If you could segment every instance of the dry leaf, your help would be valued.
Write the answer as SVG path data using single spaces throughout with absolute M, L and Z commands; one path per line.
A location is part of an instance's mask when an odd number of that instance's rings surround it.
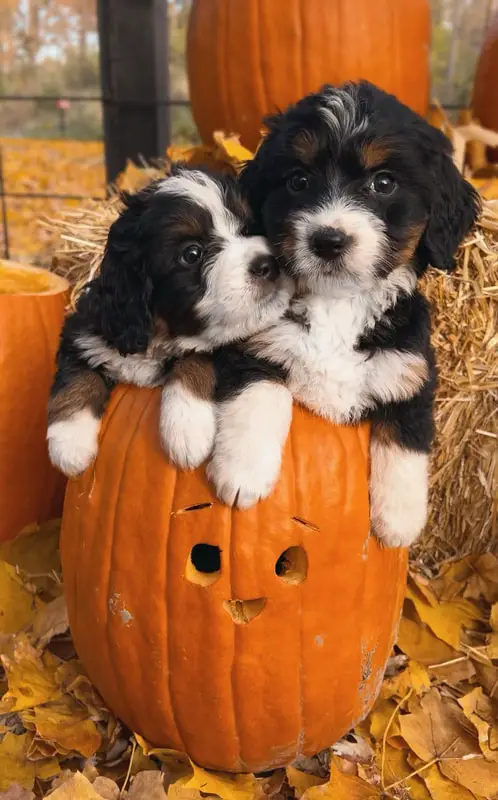
M 27 755 L 32 737 L 30 734 L 16 735 L 7 732 L 0 743 L 0 791 L 7 791 L 15 783 L 25 789 L 32 789 L 34 784 L 35 774 L 35 767 L 33 763 L 27 761 Z
M 465 599 L 457 598 L 452 601 L 433 606 L 421 598 L 412 588 L 408 587 L 406 596 L 414 605 L 418 615 L 423 623 L 427 624 L 436 636 L 455 650 L 459 649 L 460 645 L 462 628 L 472 629 L 476 627 L 476 620 L 483 619 L 483 614 L 474 602 Z
M 34 617 L 31 628 L 31 632 L 35 645 L 40 648 L 44 648 L 55 636 L 60 635 L 66 632 L 69 626 L 66 604 L 64 596 L 60 595 L 40 609 Z
M 33 594 L 26 589 L 21 578 L 17 575 L 15 567 L 4 561 L 0 561 L 0 634 L 10 634 L 18 632 L 32 621 L 41 603 Z
M 126 795 L 129 800 L 166 800 L 167 795 L 164 789 L 163 776 L 158 771 L 148 771 L 137 774 L 133 779 L 130 788 Z
M 404 653 L 421 664 L 428 666 L 443 663 L 453 659 L 458 656 L 457 652 L 435 636 L 430 629 L 430 628 L 422 623 L 403 617 L 401 620 L 398 635 L 398 645 Z
M 193 777 L 184 783 L 184 788 L 189 789 L 196 789 L 200 791 L 204 794 L 210 794 L 217 795 L 223 800 L 254 800 L 254 796 L 258 791 L 258 784 L 257 780 L 253 775 L 245 774 L 232 774 L 207 771 L 191 762 L 193 770 Z
M 384 787 L 388 790 L 392 784 L 399 784 L 404 790 L 409 792 L 409 797 L 413 800 L 431 800 L 431 797 L 421 777 L 417 775 L 413 776 L 412 774 L 414 770 L 408 762 L 405 751 L 387 745 L 385 749 L 380 748 L 377 757 L 377 764 L 380 773 L 383 769 Z
M 484 693 L 481 687 L 477 687 L 465 696 L 458 699 L 459 704 L 463 710 L 466 717 L 474 726 L 477 732 L 479 745 L 483 754 L 488 761 L 493 761 L 498 763 L 498 704 L 491 701 Z
M 35 794 L 29 790 L 25 789 L 16 783 L 11 786 L 6 792 L 0 792 L 0 800 L 35 800 Z
M 99 776 L 95 778 L 92 784 L 94 791 L 104 800 L 119 800 L 120 794 L 120 790 L 117 784 L 112 780 L 105 777 Z
M 88 757 L 93 756 L 101 745 L 101 736 L 98 731 L 95 722 L 90 718 L 86 709 L 78 705 L 70 696 L 66 696 L 56 703 L 47 703 L 25 712 L 21 715 L 24 723 L 28 728 L 33 727 L 38 737 L 54 745 L 60 754 L 73 752 Z
M 0 702 L 0 713 L 5 712 L 20 711 L 31 708 L 47 702 L 52 702 L 60 699 L 62 694 L 55 677 L 58 662 L 49 653 L 45 652 L 42 657 L 35 660 L 21 660 L 19 664 L 3 655 L 2 660 L 8 681 L 8 691 Z
M 294 789 L 297 800 L 300 800 L 306 790 L 312 787 L 322 785 L 327 782 L 327 778 L 317 776 L 298 770 L 291 766 L 288 766 L 286 770 L 287 779 L 290 786 Z
M 425 667 L 414 660 L 410 660 L 406 668 L 391 678 L 384 680 L 379 696 L 382 699 L 388 699 L 394 697 L 400 699 L 406 696 L 409 690 L 413 690 L 416 695 L 420 694 L 429 688 L 431 683 L 430 675 L 428 671 Z
M 0 545 L 0 558 L 20 570 L 38 590 L 60 593 L 60 584 L 56 578 L 61 572 L 59 549 L 60 520 L 52 520 L 41 525 L 34 523 L 28 526 L 13 540 Z
M 380 790 L 362 779 L 353 775 L 344 774 L 337 766 L 337 763 L 333 757 L 330 767 L 330 780 L 326 784 L 308 789 L 302 796 L 302 800 L 381 800 L 382 794 Z
M 167 795 L 168 800 L 203 800 L 203 796 L 198 790 L 194 789 L 187 789 L 182 785 L 176 784 L 172 784 L 168 790 Z
M 441 773 L 437 764 L 421 771 L 421 775 L 433 799 L 434 800 L 474 800 L 475 796 L 468 790 L 462 786 L 450 780 Z
M 49 796 L 51 800 L 102 800 L 101 796 L 97 793 L 88 779 L 79 772 L 77 772 L 59 786 Z
M 399 721 L 401 734 L 409 746 L 417 756 L 425 762 L 429 762 L 435 758 L 444 758 L 459 759 L 470 754 L 479 754 L 478 739 L 468 732 L 465 716 L 456 703 L 448 698 L 443 698 L 437 689 L 433 688 L 422 698 L 418 702 L 418 708 L 411 713 L 400 716 Z

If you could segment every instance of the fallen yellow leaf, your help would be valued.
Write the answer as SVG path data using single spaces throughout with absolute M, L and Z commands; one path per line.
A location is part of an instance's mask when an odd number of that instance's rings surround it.
M 0 559 L 20 569 L 38 589 L 52 593 L 60 593 L 61 586 L 56 577 L 61 573 L 60 557 L 58 548 L 60 531 L 60 519 L 47 522 L 41 525 L 34 523 L 28 526 L 14 539 L 0 545 Z
M 466 788 L 450 780 L 442 774 L 437 765 L 433 765 L 423 770 L 421 774 L 431 795 L 434 800 L 475 800 L 475 796 Z
M 387 745 L 385 749 L 379 747 L 377 755 L 377 762 L 378 768 L 381 773 L 383 767 L 384 788 L 388 790 L 394 783 L 408 793 L 411 800 L 431 800 L 431 796 L 421 777 L 417 775 L 411 775 L 414 771 L 407 760 L 405 751 Z
M 406 668 L 390 678 L 384 680 L 379 697 L 382 699 L 387 699 L 394 697 L 400 699 L 406 696 L 408 691 L 412 689 L 417 695 L 426 690 L 430 687 L 431 683 L 429 672 L 425 667 L 414 660 L 410 660 Z
M 483 620 L 483 614 L 474 602 L 460 598 L 434 606 L 421 599 L 419 594 L 408 587 L 406 597 L 412 601 L 422 622 L 428 625 L 436 636 L 457 651 L 460 647 L 462 627 L 472 629 L 476 627 L 476 620 Z
M 382 796 L 382 791 L 357 776 L 345 774 L 338 768 L 334 759 L 332 758 L 330 768 L 330 779 L 326 784 L 308 789 L 302 796 L 302 800 L 320 800 L 324 799 L 331 800 L 379 800 Z
M 322 785 L 326 783 L 328 779 L 320 777 L 298 770 L 291 766 L 288 766 L 286 770 L 287 779 L 290 786 L 294 789 L 297 800 L 300 800 L 306 790 L 312 787 Z
M 97 793 L 88 779 L 79 772 L 75 772 L 73 776 L 63 783 L 53 792 L 50 795 L 51 800 L 102 800 L 102 796 Z
M 30 592 L 26 588 L 13 566 L 4 561 L 0 561 L 0 634 L 11 634 L 19 631 L 31 622 L 42 603 Z
M 459 704 L 463 710 L 466 717 L 474 726 L 477 732 L 479 745 L 483 754 L 488 761 L 493 761 L 498 763 L 498 720 L 496 714 L 496 710 L 491 701 L 484 693 L 482 687 L 477 687 L 468 694 L 458 699 Z
M 129 800 L 166 800 L 167 796 L 164 789 L 163 776 L 160 772 L 154 771 L 147 771 L 137 774 L 133 779 L 130 788 L 126 795 Z
M 429 627 L 422 623 L 414 620 L 403 617 L 401 620 L 398 635 L 398 646 L 406 655 L 420 663 L 427 666 L 444 663 L 458 656 L 458 652 L 436 637 L 432 632 Z
M 42 657 L 36 660 L 23 660 L 17 663 L 5 656 L 1 657 L 8 680 L 8 690 L 0 702 L 0 713 L 4 713 L 33 708 L 43 703 L 59 700 L 62 694 L 55 677 L 57 662 L 49 652 L 45 652 Z
M 256 779 L 253 775 L 245 774 L 232 774 L 207 771 L 191 762 L 193 770 L 193 776 L 184 784 L 184 788 L 189 789 L 196 789 L 200 791 L 204 794 L 210 794 L 217 795 L 223 800 L 254 800 L 255 793 L 258 791 L 258 784 Z
M 73 753 L 80 754 L 88 758 L 92 757 L 100 747 L 101 737 L 93 720 L 89 718 L 88 712 L 85 708 L 80 706 L 70 697 L 66 695 L 58 703 L 48 703 L 29 710 L 21 714 L 24 725 L 35 730 L 37 737 L 54 745 L 61 754 Z
M 27 755 L 32 739 L 32 735 L 27 733 L 22 735 L 16 735 L 7 732 L 0 743 L 0 791 L 6 791 L 15 783 L 25 789 L 32 789 L 34 784 L 35 774 L 35 765 L 31 762 L 27 762 Z

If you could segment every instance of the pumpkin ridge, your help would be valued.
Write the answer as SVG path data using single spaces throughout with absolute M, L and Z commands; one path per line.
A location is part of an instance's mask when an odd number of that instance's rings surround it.
M 113 672 L 116 677 L 116 684 L 121 695 L 125 698 L 134 730 L 136 729 L 133 702 L 133 696 L 129 698 L 125 689 L 126 683 L 122 678 L 121 670 L 113 655 L 114 649 L 111 645 L 113 637 L 111 631 L 111 624 L 114 620 L 111 614 L 111 609 L 109 605 L 111 582 L 114 572 L 116 548 L 119 544 L 113 536 L 109 554 L 110 555 L 108 577 L 105 594 L 106 621 L 105 621 L 107 645 Z M 134 439 L 147 408 L 147 403 L 138 414 L 124 451 L 117 490 L 117 498 L 114 504 L 114 513 L 110 530 L 114 532 L 118 518 L 120 507 L 120 501 L 125 497 L 122 488 L 127 472 L 127 461 Z M 131 409 L 137 405 L 137 401 L 142 399 L 140 395 L 135 395 Z
M 261 89 L 262 106 L 265 108 L 269 107 L 269 102 L 266 89 L 264 59 L 261 44 L 261 38 L 259 34 L 260 26 L 260 21 L 262 17 L 261 4 L 262 0 L 256 0 L 254 7 L 256 14 L 255 26 L 254 26 L 256 33 L 253 40 L 254 44 L 257 49 L 257 61 L 260 70 L 259 77 L 259 82 Z
M 235 700 L 236 690 L 236 671 L 235 664 L 238 651 L 238 644 L 240 640 L 236 626 L 234 624 L 232 640 L 233 642 L 232 656 L 230 668 L 230 684 L 231 702 L 234 733 L 234 737 L 237 743 L 239 765 L 241 762 L 242 747 L 238 722 L 237 708 Z M 229 545 L 230 557 L 229 561 L 230 565 L 230 596 L 234 597 L 233 576 L 233 560 L 236 552 L 232 546 L 233 532 L 233 522 L 235 518 L 232 513 L 230 516 Z
M 171 678 L 171 670 L 168 669 L 166 679 L 167 691 L 169 698 L 173 721 L 178 737 L 182 745 L 183 750 L 187 753 L 187 750 L 183 728 L 179 723 L 179 715 L 174 698 L 175 694 L 172 689 Z M 167 608 L 169 607 L 170 587 L 170 583 L 168 579 L 168 564 L 171 563 L 170 554 L 170 550 L 172 538 L 170 526 L 167 534 L 166 549 L 164 567 L 164 577 L 165 603 Z M 167 658 L 169 664 L 172 649 L 169 620 L 166 621 L 165 651 Z M 175 470 L 172 497 L 172 503 L 173 511 L 177 509 L 177 504 L 176 500 L 179 481 L 180 470 Z
M 303 749 L 305 738 L 304 701 L 303 678 L 303 658 L 304 642 L 303 619 L 303 596 L 300 592 L 299 613 L 299 656 L 298 689 L 299 726 L 298 735 L 296 741 L 296 756 L 303 754 Z M 291 475 L 292 479 L 291 484 L 293 489 L 295 514 L 297 509 L 296 498 L 296 490 L 297 486 L 295 466 L 296 462 L 296 455 L 294 438 L 291 429 L 291 433 L 289 437 L 291 454 L 290 465 Z M 299 525 L 299 545 L 303 547 L 303 531 Z

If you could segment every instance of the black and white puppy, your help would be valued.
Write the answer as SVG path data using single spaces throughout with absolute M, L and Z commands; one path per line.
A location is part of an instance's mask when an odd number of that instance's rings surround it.
M 193 357 L 182 365 L 183 354 L 209 352 L 216 346 L 243 339 L 275 322 L 288 306 L 292 291 L 292 280 L 281 273 L 264 237 L 247 235 L 252 215 L 233 178 L 178 166 L 168 176 L 136 194 L 125 196 L 125 209 L 111 227 L 99 275 L 80 296 L 75 312 L 67 318 L 62 332 L 56 374 L 49 403 L 48 445 L 51 461 L 70 477 L 84 471 L 96 457 L 100 424 L 111 390 L 118 381 L 147 387 L 162 384 L 169 374 L 183 374 L 184 394 L 188 393 L 187 409 L 162 403 L 161 434 L 176 463 L 195 467 L 209 455 L 215 434 L 214 406 L 205 400 L 208 386 Z
M 297 294 L 286 317 L 241 347 L 230 349 L 231 368 L 222 353 L 217 393 L 219 403 L 216 442 L 208 473 L 221 499 L 244 508 L 269 494 L 279 475 L 282 449 L 290 423 L 292 398 L 318 414 L 340 424 L 354 424 L 367 419 L 372 421 L 370 492 L 372 529 L 389 546 L 410 545 L 426 522 L 428 486 L 428 456 L 433 436 L 433 402 L 437 376 L 430 340 L 429 306 L 417 289 L 417 281 L 429 265 L 451 271 L 454 252 L 475 221 L 480 206 L 476 194 L 455 168 L 449 139 L 401 103 L 366 81 L 337 88 L 327 86 L 267 121 L 269 131 L 253 161 L 248 163 L 241 180 L 261 226 L 285 269 L 297 284 Z

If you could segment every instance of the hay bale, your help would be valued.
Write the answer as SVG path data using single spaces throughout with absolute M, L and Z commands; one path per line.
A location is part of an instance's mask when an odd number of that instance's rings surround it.
M 498 297 L 498 201 L 485 201 L 482 218 L 458 251 L 458 270 L 451 276 L 433 271 L 423 280 L 423 291 L 433 304 L 433 338 L 441 376 L 436 406 L 437 438 L 433 459 L 429 523 L 424 536 L 414 549 L 413 556 L 430 564 L 471 552 L 498 551 L 496 516 L 498 484 L 498 357 L 497 301 Z M 101 259 L 109 226 L 118 214 L 120 198 L 113 196 L 108 201 L 89 203 L 79 209 L 66 211 L 56 219 L 44 222 L 60 235 L 60 248 L 54 257 L 53 269 L 73 284 L 73 302 L 86 282 L 95 275 Z M 122 177 L 121 188 L 131 189 L 139 187 L 165 171 L 129 167 Z M 222 156 L 233 166 L 236 155 Z

